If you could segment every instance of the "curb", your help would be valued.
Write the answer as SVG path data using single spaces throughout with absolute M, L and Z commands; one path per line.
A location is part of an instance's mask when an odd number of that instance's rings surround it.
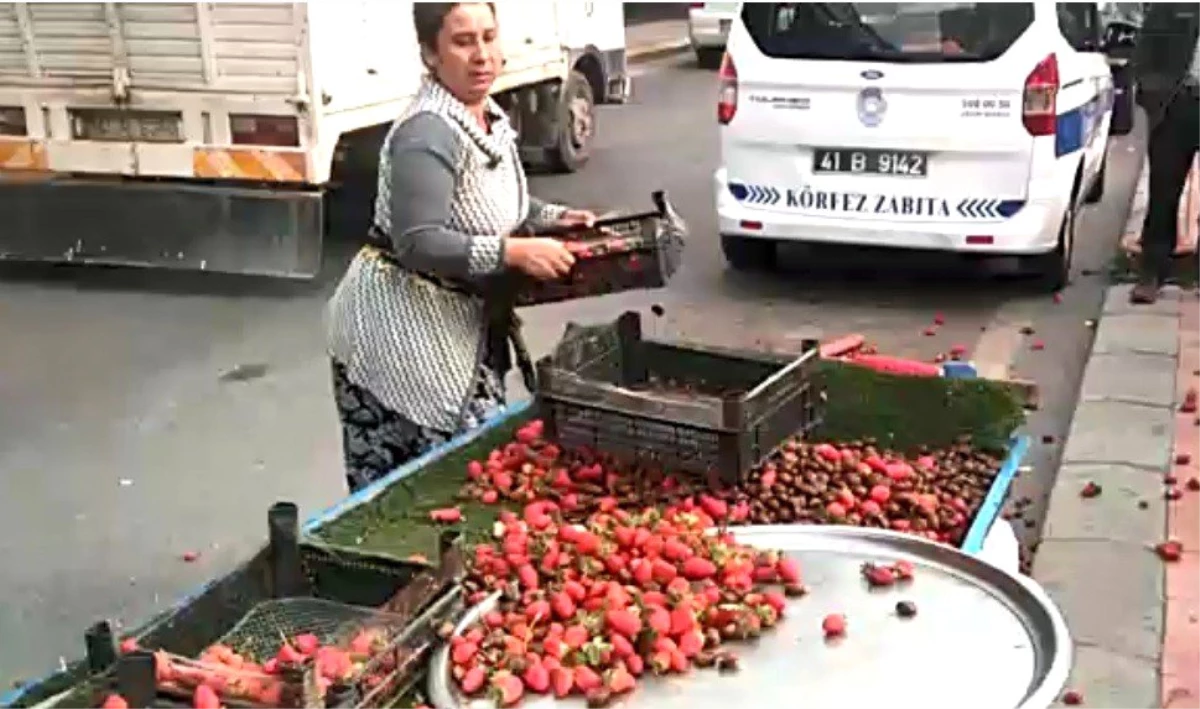
M 1173 429 L 1179 399 L 1176 371 L 1183 357 L 1182 327 L 1187 294 L 1165 293 L 1156 306 L 1127 306 L 1129 285 L 1110 284 L 1106 290 L 1049 501 L 1040 545 L 1031 576 L 1043 585 L 1067 619 L 1076 648 L 1069 687 L 1097 706 L 1167 706 L 1168 681 L 1162 666 L 1166 655 L 1167 631 L 1174 619 L 1167 603 L 1169 568 L 1154 553 L 1152 547 L 1166 537 L 1173 509 L 1164 499 L 1164 478 L 1171 470 L 1176 442 L 1173 430 L 1150 438 L 1142 431 L 1118 430 L 1121 407 L 1138 407 L 1145 427 Z M 1143 164 L 1119 246 L 1139 236 L 1148 194 L 1148 168 Z M 1130 365 L 1127 377 L 1145 379 L 1135 386 L 1113 384 L 1113 364 L 1136 362 L 1154 361 L 1154 370 L 1139 371 Z M 1195 678 L 1177 668 L 1170 678 L 1174 688 L 1195 702 Z M 1103 486 L 1104 494 L 1094 499 L 1081 498 L 1082 485 L 1093 480 Z M 1096 595 L 1095 586 L 1105 586 L 1104 599 Z M 1106 573 L 1105 565 L 1119 570 Z
M 626 60 L 628 64 L 637 64 L 668 56 L 683 53 L 691 49 L 691 43 L 687 38 L 666 40 L 626 49 Z

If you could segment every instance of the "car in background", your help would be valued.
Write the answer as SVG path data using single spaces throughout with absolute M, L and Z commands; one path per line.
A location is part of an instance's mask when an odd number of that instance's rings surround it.
M 739 11 L 740 2 L 699 2 L 690 4 L 688 21 L 689 37 L 699 65 L 708 68 L 717 68 L 725 49 L 730 28 Z
M 1102 198 L 1114 89 L 1103 41 L 1103 26 L 1095 3 L 1036 2 L 996 3 L 745 3 L 732 26 L 719 76 L 720 165 L 714 176 L 721 247 L 732 268 L 769 267 L 781 241 L 948 251 L 978 255 L 1017 256 L 1053 289 L 1062 288 L 1069 276 L 1079 209 Z

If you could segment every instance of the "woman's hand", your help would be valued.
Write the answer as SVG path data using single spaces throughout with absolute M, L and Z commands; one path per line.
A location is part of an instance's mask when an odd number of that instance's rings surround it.
M 517 269 L 539 280 L 554 280 L 569 273 L 576 259 L 561 242 L 553 238 L 533 237 L 510 237 L 505 240 L 504 257 L 506 266 Z

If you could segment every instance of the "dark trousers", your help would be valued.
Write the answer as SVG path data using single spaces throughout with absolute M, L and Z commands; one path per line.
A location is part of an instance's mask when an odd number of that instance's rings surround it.
M 1178 208 L 1181 194 L 1200 141 L 1200 96 L 1196 89 L 1184 87 L 1167 107 L 1158 125 L 1152 127 L 1148 145 L 1149 161 L 1149 201 L 1141 236 L 1143 274 L 1163 279 L 1168 275 L 1177 236 Z

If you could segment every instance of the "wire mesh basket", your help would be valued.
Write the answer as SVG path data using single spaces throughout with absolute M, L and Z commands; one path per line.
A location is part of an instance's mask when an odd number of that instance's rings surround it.
M 283 643 L 293 641 L 298 635 L 313 635 L 321 645 L 337 645 L 348 642 L 355 633 L 368 628 L 391 635 L 403 630 L 407 619 L 374 610 L 346 605 L 316 598 L 291 598 L 267 601 L 258 605 L 219 641 L 245 656 L 260 662 L 276 654 Z

